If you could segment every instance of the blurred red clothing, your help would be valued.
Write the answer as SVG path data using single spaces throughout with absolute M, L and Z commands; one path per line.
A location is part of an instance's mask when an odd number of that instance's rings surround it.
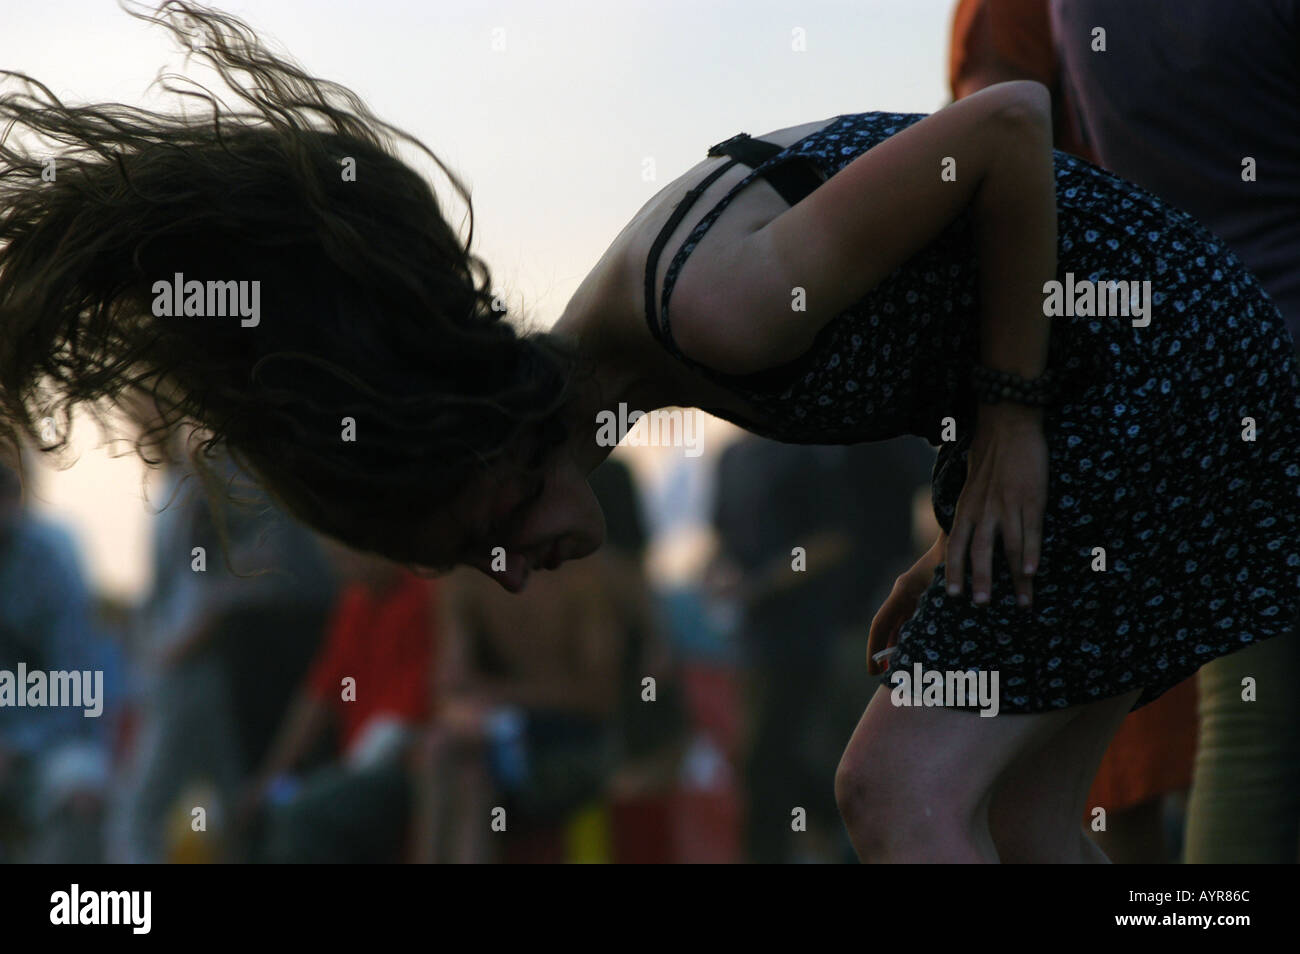
M 954 99 L 960 98 L 967 83 L 980 88 L 993 83 L 1015 80 L 1034 80 L 1048 87 L 1052 95 L 1057 148 L 1095 162 L 1084 142 L 1074 106 L 1064 94 L 1052 35 L 1047 0 L 960 0 L 955 9 L 949 48 L 949 82 Z
M 372 719 L 386 716 L 415 724 L 429 716 L 432 655 L 435 635 L 432 622 L 436 587 L 432 581 L 408 573 L 391 590 L 377 595 L 368 587 L 357 583 L 345 587 L 332 619 L 327 640 L 307 679 L 307 692 L 333 708 L 339 716 L 341 749 L 346 752 Z M 355 679 L 355 701 L 344 701 L 343 679 Z
M 1110 812 L 1123 811 L 1143 804 L 1166 793 L 1186 790 L 1190 785 L 1197 744 L 1197 687 L 1195 677 L 1191 677 L 1170 690 L 1153 703 L 1129 715 L 1112 740 L 1095 776 L 1089 795 L 1085 820 L 1092 822 L 1091 808 L 1099 806 Z
M 954 11 L 952 36 L 949 53 L 949 78 L 954 86 L 974 73 L 989 71 L 1007 71 L 1014 79 L 1033 79 L 1051 87 L 1056 83 L 1056 62 L 1050 34 L 1050 23 L 1046 0 L 961 0 Z

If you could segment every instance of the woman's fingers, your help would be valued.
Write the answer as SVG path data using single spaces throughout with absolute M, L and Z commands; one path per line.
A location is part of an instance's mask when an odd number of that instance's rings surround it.
M 1001 540 L 1019 606 L 1030 606 L 1033 600 L 1033 578 L 1040 560 L 1042 531 L 1042 505 L 1032 495 L 1022 502 L 1010 501 L 1003 508 L 985 507 L 973 519 L 967 515 L 970 511 L 960 500 L 948 540 L 946 559 L 946 581 L 949 595 L 959 595 L 963 592 L 965 575 L 969 566 L 972 600 L 979 605 L 986 605 L 992 599 L 993 565 L 997 540 Z
M 883 643 L 884 637 L 883 632 L 884 626 L 882 617 L 884 612 L 883 607 L 873 618 L 870 625 L 867 652 L 868 673 L 873 672 L 873 658 L 875 654 L 884 648 Z
M 956 597 L 964 591 L 967 572 L 971 579 L 971 598 L 976 605 L 988 605 L 992 599 L 995 550 L 1000 538 L 1018 603 L 1022 608 L 1033 604 L 1033 579 L 1040 561 L 1046 476 L 1032 474 L 1033 462 L 1024 463 L 1014 456 L 1000 460 L 1000 466 L 986 465 L 985 459 L 968 461 L 968 478 L 958 499 L 952 530 L 948 537 L 946 579 L 948 593 Z
M 981 520 L 972 538 L 970 549 L 970 557 L 972 577 L 972 600 L 979 605 L 989 602 L 992 586 L 992 563 L 993 551 L 998 529 L 998 519 L 995 513 L 986 513 Z
M 1026 503 L 1023 516 L 1023 540 L 1022 571 L 1031 578 L 1036 572 L 1039 563 L 1042 531 L 1043 504 L 1035 499 Z
M 1023 532 L 1021 512 L 1014 507 L 1008 509 L 1001 535 L 1003 549 L 1009 568 L 1019 606 L 1028 606 L 1031 598 L 1030 579 L 1023 571 Z
M 875 660 L 875 655 L 886 649 L 896 641 L 898 630 L 901 626 L 900 613 L 894 608 L 892 596 L 876 615 L 872 622 L 869 634 L 867 655 L 868 673 L 874 675 L 884 671 L 884 666 Z
M 868 674 L 875 674 L 875 664 L 873 658 L 876 653 L 884 649 L 887 636 L 887 624 L 886 619 L 889 614 L 889 599 L 873 617 L 869 630 L 867 653 Z
M 949 535 L 946 551 L 945 575 L 948 594 L 952 596 L 960 595 L 963 589 L 966 560 L 966 551 L 971 532 L 971 523 L 965 516 L 963 508 L 959 500 L 952 531 Z
M 869 645 L 867 655 L 867 668 L 868 674 L 873 676 L 878 675 L 884 671 L 884 660 L 876 660 L 877 654 L 887 648 L 884 644 L 886 637 L 882 635 L 879 642 L 875 643 Z
M 896 584 L 880 609 L 873 618 L 869 629 L 867 655 L 868 674 L 875 675 L 885 671 L 884 664 L 873 659 L 877 654 L 897 644 L 902 626 L 915 610 L 918 599 L 905 588 L 900 580 Z

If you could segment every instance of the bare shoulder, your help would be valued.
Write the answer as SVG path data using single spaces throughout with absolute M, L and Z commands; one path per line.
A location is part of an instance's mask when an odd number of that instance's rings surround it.
M 666 235 L 661 234 L 673 215 L 686 199 L 689 192 L 730 162 L 726 156 L 704 158 L 685 173 L 664 186 L 639 209 L 610 246 L 592 276 L 593 287 L 617 288 L 622 313 L 637 316 L 637 324 L 646 327 L 646 278 L 652 283 L 654 303 L 662 308 L 665 277 L 683 243 L 715 205 L 752 171 L 738 162 L 711 181 Z M 675 339 L 683 332 L 690 339 L 693 310 L 678 303 L 698 297 L 695 285 L 712 281 L 711 276 L 726 268 L 740 238 L 754 232 L 790 207 L 765 180 L 758 178 L 737 194 L 691 253 L 670 293 L 670 319 Z M 832 117 L 754 135 L 781 147 L 790 146 L 839 118 Z M 662 235 L 663 241 L 658 259 L 650 262 L 651 250 Z M 601 275 L 617 276 L 613 282 L 602 282 Z M 717 136 L 718 142 L 729 137 L 732 133 Z
M 853 305 L 931 241 L 972 203 L 986 174 L 1010 155 L 1029 149 L 1040 151 L 1050 164 L 1050 101 L 1042 85 L 1030 82 L 1000 83 L 948 106 L 866 149 L 799 203 L 781 208 L 757 223 L 742 216 L 727 225 L 729 211 L 722 216 L 684 265 L 671 304 L 674 335 L 683 352 L 722 372 L 744 374 L 779 365 L 804 353 L 827 322 Z M 964 173 L 954 179 L 941 176 L 943 157 L 957 156 Z

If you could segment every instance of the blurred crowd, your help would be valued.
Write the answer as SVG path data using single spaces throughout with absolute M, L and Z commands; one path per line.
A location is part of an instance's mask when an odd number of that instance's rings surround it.
M 640 483 L 618 453 L 591 476 L 608 521 L 608 545 L 592 557 L 537 576 L 514 598 L 472 569 L 434 580 L 324 543 L 281 515 L 228 464 L 198 472 L 169 466 L 154 519 L 152 588 L 140 605 L 122 606 L 91 592 L 70 534 L 29 508 L 22 475 L 0 468 L 0 678 L 19 669 L 102 673 L 104 711 L 88 719 L 79 708 L 0 705 L 0 859 L 7 861 L 834 862 L 853 858 L 831 792 L 840 752 L 875 687 L 864 665 L 869 621 L 895 580 L 936 538 L 928 485 L 934 450 L 914 438 L 854 447 L 787 446 L 744 435 L 718 455 L 693 459 L 663 451 L 656 479 Z M 1246 184 L 1226 202 L 1207 184 L 1252 152 L 1293 158 L 1297 103 L 1295 82 L 1253 82 L 1252 75 L 1294 78 L 1300 21 L 1269 0 L 1194 0 L 1153 11 L 1127 0 L 960 0 L 950 40 L 949 79 L 955 99 L 1006 79 L 1037 79 L 1053 91 L 1058 145 L 1172 199 L 1222 233 L 1262 279 L 1300 337 L 1294 217 L 1272 213 L 1296 205 L 1294 162 L 1273 158 L 1271 193 Z M 1114 861 L 1295 861 L 1300 826 L 1298 632 L 1219 660 L 1125 721 L 1103 760 L 1082 820 Z M 1165 65 L 1171 50 L 1200 70 L 1215 62 L 1214 82 L 1187 83 Z M 1258 704 L 1241 705 L 1244 679 L 1259 680 Z M 1106 21 L 1115 49 L 1097 48 L 1096 23 Z M 211 509 L 208 490 L 233 501 Z
M 843 861 L 853 857 L 833 802 L 832 780 L 841 749 L 873 688 L 865 668 L 866 630 L 875 604 L 935 534 L 927 489 L 934 451 L 917 439 L 847 448 L 783 445 L 744 435 L 711 461 L 677 455 L 647 491 L 617 453 L 591 476 L 607 520 L 607 545 L 594 556 L 536 576 L 514 597 L 474 569 L 435 578 L 321 540 L 279 513 L 230 462 L 169 465 L 152 499 L 152 585 L 137 606 L 116 605 L 91 593 L 69 532 L 26 506 L 20 475 L 5 470 L 0 548 L 0 670 L 102 671 L 105 702 L 98 718 L 65 708 L 0 707 L 0 857 L 7 861 L 128 862 L 507 862 Z

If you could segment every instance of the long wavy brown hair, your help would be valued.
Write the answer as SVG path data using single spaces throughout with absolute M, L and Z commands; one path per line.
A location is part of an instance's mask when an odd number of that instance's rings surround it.
M 29 75 L 0 70 L 0 438 L 15 453 L 22 442 L 57 451 L 66 445 L 73 407 L 84 404 L 106 422 L 108 408 L 149 406 L 159 411 L 132 438 L 146 462 L 179 427 L 201 426 L 200 457 L 227 450 L 303 521 L 356 547 L 417 560 L 400 534 L 416 509 L 451 497 L 524 441 L 536 449 L 564 438 L 560 417 L 576 366 L 549 338 L 514 328 L 493 296 L 488 268 L 470 251 L 474 218 L 469 193 L 455 174 L 416 138 L 376 118 L 352 92 L 272 53 L 244 22 L 215 10 L 173 0 L 152 11 L 126 11 L 167 29 L 192 55 L 212 65 L 240 102 L 236 109 L 193 81 L 164 76 L 164 89 L 203 109 L 167 114 L 119 104 L 67 105 Z M 195 280 L 261 281 L 261 321 L 245 328 L 237 318 L 154 316 L 152 285 L 178 273 Z M 465 206 L 469 228 L 462 241 L 427 180 L 396 156 L 403 142 L 433 159 Z M 355 421 L 355 441 L 343 440 L 344 417 Z

